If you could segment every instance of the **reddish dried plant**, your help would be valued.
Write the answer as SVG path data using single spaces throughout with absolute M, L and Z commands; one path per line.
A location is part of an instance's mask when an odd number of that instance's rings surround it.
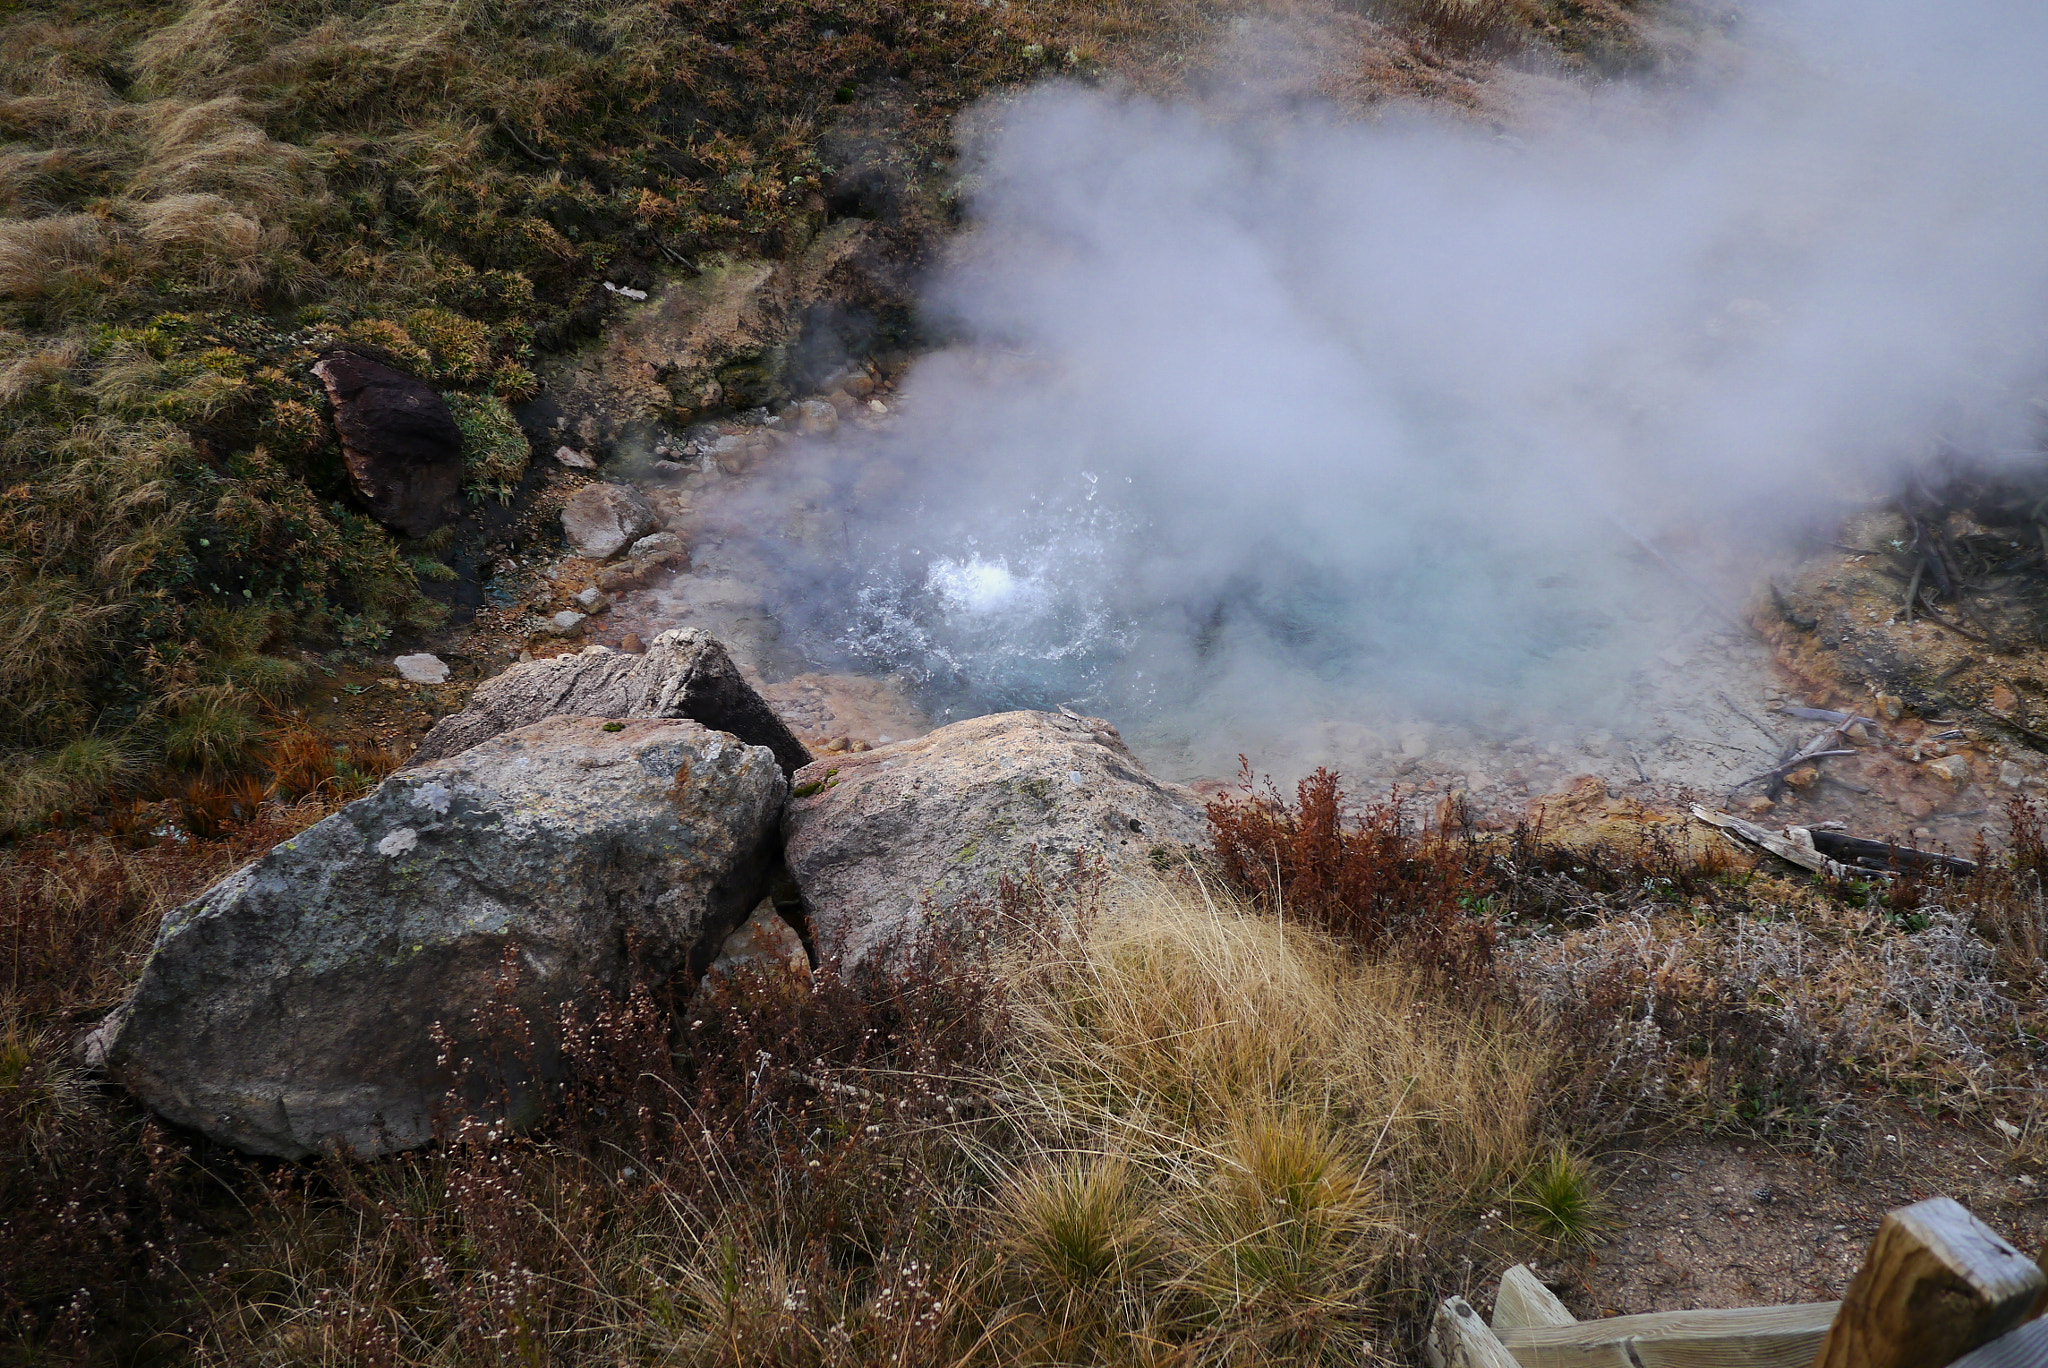
M 1216 859 L 1226 880 L 1255 905 L 1325 931 L 1369 956 L 1391 956 L 1411 961 L 1435 976 L 1462 982 L 1492 979 L 1494 934 L 1490 919 L 1482 914 L 1486 890 L 1463 840 L 1447 825 L 1426 826 L 1411 820 L 1398 789 L 1385 800 L 1351 810 L 1337 774 L 1322 768 L 1300 781 L 1291 805 L 1269 781 L 1262 795 L 1255 792 L 1248 764 L 1243 771 L 1244 798 L 1221 798 L 1207 805 Z

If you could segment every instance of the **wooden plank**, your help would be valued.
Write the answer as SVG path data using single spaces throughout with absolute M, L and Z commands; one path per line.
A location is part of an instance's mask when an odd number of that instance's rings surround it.
M 2018 1328 L 1984 1345 L 1955 1361 L 1951 1368 L 2048 1368 L 2048 1320 L 2029 1320 Z
M 1432 1324 L 1425 1349 L 1430 1368 L 1521 1368 L 1470 1304 L 1463 1298 L 1454 1296 L 1441 1303 Z
M 1942 1368 L 2008 1331 L 2028 1315 L 2044 1283 L 2041 1268 L 1950 1198 L 1937 1198 L 1889 1213 L 1856 1275 L 1814 1368 Z
M 1837 1302 L 1797 1305 L 1668 1312 L 1585 1321 L 1566 1326 L 1534 1326 L 1500 1332 L 1499 1340 L 1522 1368 L 1813 1368 L 1814 1358 L 1837 1314 Z
M 1577 1321 L 1558 1299 L 1526 1265 L 1516 1264 L 1503 1274 L 1491 1325 L 1497 1335 L 1503 1331 L 1534 1326 L 1574 1325 Z

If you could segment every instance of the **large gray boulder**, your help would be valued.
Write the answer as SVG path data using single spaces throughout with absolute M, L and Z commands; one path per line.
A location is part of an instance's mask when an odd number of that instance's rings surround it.
M 515 665 L 478 687 L 465 710 L 436 722 L 408 763 L 414 766 L 441 760 L 491 737 L 551 716 L 630 717 L 685 717 L 734 735 L 745 743 L 770 748 L 787 774 L 811 761 L 809 752 L 741 673 L 718 640 L 698 629 L 675 629 L 659 635 L 643 655 L 634 656 L 595 646 L 576 654 Z
M 769 752 L 686 720 L 555 719 L 498 738 L 431 767 L 408 770 L 234 874 L 167 917 L 134 992 L 98 1036 L 110 1074 L 163 1117 L 249 1152 L 295 1159 L 342 1147 L 366 1156 L 423 1144 L 458 1082 L 464 1109 L 524 1125 L 537 1110 L 537 1087 L 561 1072 L 554 1031 L 561 1007 L 598 988 L 622 992 L 637 971 L 660 977 L 708 962 L 729 930 L 763 897 L 786 780 Z M 480 1029 L 479 1016 L 502 1023 L 495 1036 Z M 504 1026 L 512 1008 L 525 1026 Z
M 898 965 L 923 928 L 944 924 L 948 911 L 973 898 L 992 900 L 1001 878 L 1035 868 L 1052 877 L 1071 871 L 1075 858 L 1100 859 L 1112 870 L 1133 870 L 1178 859 L 1180 850 L 1207 838 L 1203 805 L 1192 791 L 1151 778 L 1107 721 L 1062 714 L 1014 711 L 949 725 L 920 738 L 814 762 L 797 773 L 784 820 L 785 857 L 802 895 L 820 962 L 849 970 L 872 960 L 883 969 Z

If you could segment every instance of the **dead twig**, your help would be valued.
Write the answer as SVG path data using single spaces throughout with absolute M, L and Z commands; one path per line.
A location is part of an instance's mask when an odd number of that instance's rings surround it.
M 1731 785 L 1730 794 L 1753 783 L 1765 782 L 1771 785 L 1773 798 L 1788 775 L 1806 763 L 1833 756 L 1857 754 L 1856 749 L 1839 747 L 1836 742 L 1846 740 L 1847 722 L 1826 728 L 1796 751 L 1782 757 L 1774 767 Z

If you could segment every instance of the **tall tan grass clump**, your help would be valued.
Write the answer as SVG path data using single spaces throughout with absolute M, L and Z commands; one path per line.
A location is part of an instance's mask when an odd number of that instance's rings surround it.
M 1503 1198 L 1547 1157 L 1537 1087 L 1550 1061 L 1544 1044 L 1503 1009 L 1451 1010 L 1411 966 L 1363 959 L 1328 937 L 1174 885 L 1133 886 L 1072 940 L 1014 965 L 1015 1041 L 1005 1090 L 1014 1122 L 1037 1150 L 998 1199 L 1005 1335 L 1020 1356 L 1070 1362 L 1123 1361 L 1134 1342 L 1173 1347 L 1176 1361 L 1348 1362 L 1364 1351 L 1396 1263 L 1420 1227 Z

